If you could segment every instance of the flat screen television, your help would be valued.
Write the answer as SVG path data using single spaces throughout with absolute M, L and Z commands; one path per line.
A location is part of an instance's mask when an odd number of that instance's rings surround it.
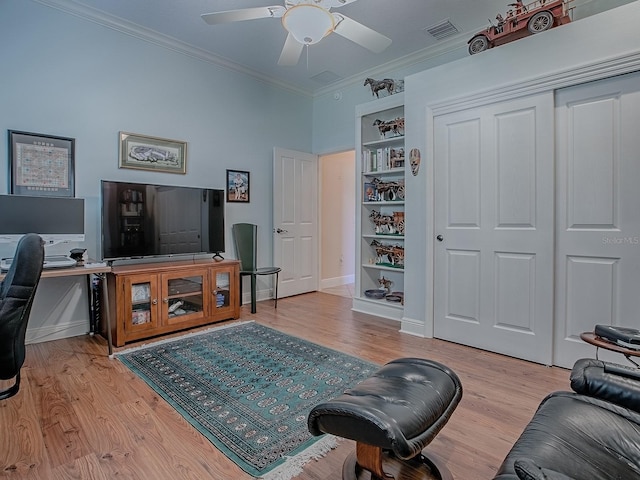
M 0 195 L 0 243 L 10 243 L 17 242 L 25 233 L 34 233 L 39 234 L 47 245 L 51 245 L 64 242 L 81 242 L 85 241 L 84 224 L 84 199 L 67 197 L 32 196 L 14 195 Z
M 114 260 L 149 257 L 204 254 L 213 254 L 217 256 L 225 250 L 224 207 L 224 190 L 190 187 L 109 181 L 103 180 L 101 184 L 102 238 L 102 258 L 109 261 Z

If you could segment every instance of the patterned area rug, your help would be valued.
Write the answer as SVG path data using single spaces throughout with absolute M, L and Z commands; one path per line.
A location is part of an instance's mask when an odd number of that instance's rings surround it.
M 336 446 L 336 439 L 330 436 L 313 437 L 307 431 L 307 416 L 313 406 L 336 396 L 369 376 L 378 369 L 376 365 L 254 323 L 235 324 L 122 352 L 117 357 L 148 384 L 221 451 L 251 476 L 272 480 L 285 480 L 301 473 L 303 464 L 313 458 L 318 458 Z

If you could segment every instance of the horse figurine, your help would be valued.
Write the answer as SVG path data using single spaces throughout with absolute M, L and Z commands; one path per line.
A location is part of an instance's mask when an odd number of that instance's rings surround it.
M 395 90 L 395 81 L 392 79 L 375 80 L 371 78 L 367 78 L 364 82 L 364 86 L 370 85 L 371 90 L 373 95 L 379 98 L 379 92 L 386 89 L 389 95 L 393 94 Z

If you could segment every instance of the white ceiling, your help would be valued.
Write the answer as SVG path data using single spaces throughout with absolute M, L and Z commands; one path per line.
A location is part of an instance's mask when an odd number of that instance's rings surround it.
M 390 64 L 397 67 L 451 48 L 466 48 L 466 41 L 476 32 L 487 26 L 497 13 L 506 13 L 508 0 L 359 0 L 335 10 L 391 38 L 393 44 L 382 53 L 375 54 L 333 33 L 321 41 L 304 52 L 298 64 L 292 67 L 277 66 L 278 59 L 287 34 L 279 19 L 269 18 L 212 26 L 208 25 L 200 18 L 200 14 L 251 7 L 283 5 L 283 0 L 36 0 L 42 3 L 109 26 L 171 45 L 198 55 L 311 94 L 327 88 L 330 84 L 346 79 L 370 76 L 370 72 L 385 71 L 384 64 Z M 444 40 L 438 40 L 424 30 L 448 20 L 461 32 Z M 612 0 L 586 0 L 591 3 L 610 2 Z

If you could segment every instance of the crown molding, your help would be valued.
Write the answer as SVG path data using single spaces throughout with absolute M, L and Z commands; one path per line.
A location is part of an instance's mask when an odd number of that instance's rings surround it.
M 411 66 L 449 53 L 466 45 L 468 35 L 461 33 L 447 40 L 426 48 L 346 78 L 315 91 L 302 88 L 283 82 L 241 65 L 229 59 L 193 46 L 167 35 L 85 5 L 79 3 L 73 0 L 33 0 L 46 6 L 111 29 L 121 33 L 199 60 L 204 61 L 237 72 L 251 76 L 259 80 L 302 95 L 313 97 L 317 97 L 333 92 L 337 89 L 345 88 L 361 82 L 363 78 L 372 77 Z
M 412 66 L 450 53 L 466 47 L 468 39 L 468 34 L 461 33 L 437 44 L 417 51 L 407 55 L 377 66 L 341 80 L 318 90 L 312 95 L 315 97 L 325 95 L 340 89 L 348 87 L 355 84 L 361 84 L 365 78 L 387 75 L 391 72 Z
M 111 29 L 124 34 L 178 53 L 240 73 L 251 76 L 261 81 L 307 96 L 312 96 L 313 92 L 280 81 L 234 62 L 225 57 L 219 56 L 143 26 L 78 3 L 73 0 L 33 0 L 36 2 L 46 6 Z
M 449 99 L 428 105 L 434 117 L 464 109 L 479 107 L 489 104 L 554 90 L 575 85 L 599 80 L 640 70 L 640 52 L 633 50 L 624 53 L 615 57 L 597 61 L 578 67 L 572 67 L 552 74 L 515 82 L 467 95 Z

